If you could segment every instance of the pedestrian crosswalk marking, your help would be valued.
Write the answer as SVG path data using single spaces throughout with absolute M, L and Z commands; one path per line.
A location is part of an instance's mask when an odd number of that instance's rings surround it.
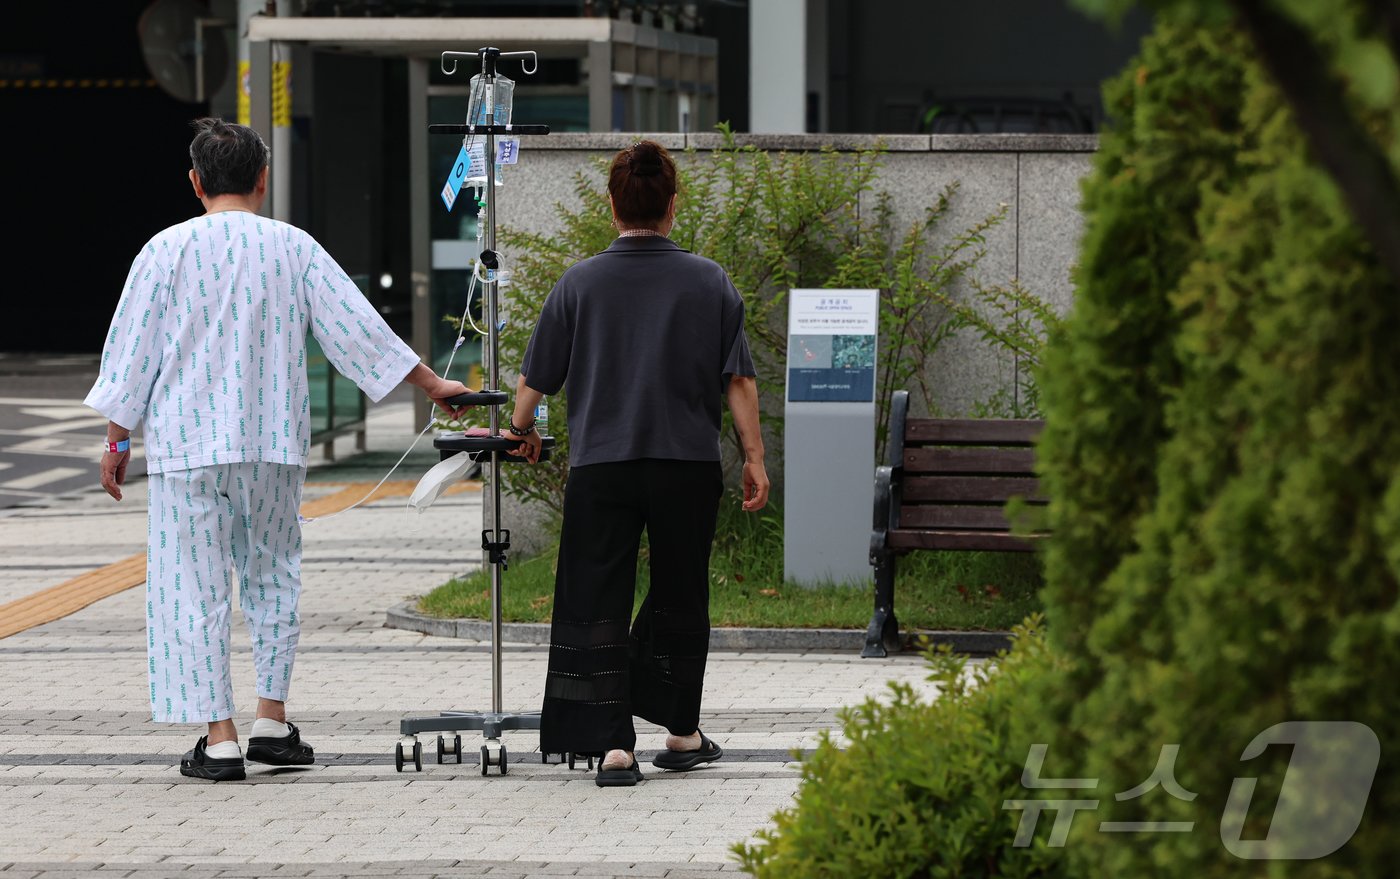
M 23 406 L 71 406 L 75 402 L 70 398 L 11 397 L 0 397 L 0 405 Z
M 83 469 L 70 467 L 56 467 L 26 476 L 0 483 L 0 488 L 24 490 L 32 490 L 42 486 L 83 475 L 87 472 Z
M 108 423 L 106 418 L 100 417 L 88 417 L 61 422 L 42 424 L 20 429 L 13 432 L 20 435 L 33 436 L 47 436 L 57 432 L 104 427 Z
M 24 414 L 37 417 L 68 420 L 75 419 L 91 421 L 93 415 L 92 410 L 82 404 L 71 404 L 64 405 L 46 405 L 38 406 L 34 405 L 21 407 L 19 411 Z
M 57 436 L 38 437 L 31 439 L 27 439 L 14 445 L 0 445 L 0 453 L 77 458 L 90 461 L 96 465 L 100 451 L 94 451 L 94 444 L 91 437 L 68 434 L 61 434 Z M 144 457 L 143 446 L 139 440 L 133 440 L 131 450 L 132 460 L 140 460 Z M 0 430 L 0 439 L 9 434 Z
M 23 442 L 16 445 L 7 447 L 3 451 L 12 452 L 43 453 L 49 453 L 63 450 L 71 440 L 63 437 L 42 437 Z

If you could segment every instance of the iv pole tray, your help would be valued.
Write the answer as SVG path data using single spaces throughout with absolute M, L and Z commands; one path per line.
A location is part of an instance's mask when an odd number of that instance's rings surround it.
M 524 463 L 526 459 L 505 453 L 515 450 L 519 444 L 519 440 L 508 435 L 492 436 L 488 434 L 476 435 L 470 432 L 453 431 L 436 433 L 433 442 L 434 448 L 439 450 L 443 459 L 462 451 L 468 452 L 475 461 L 489 460 L 490 453 L 494 451 L 503 453 L 498 460 L 504 463 Z M 556 444 L 554 436 L 543 436 L 540 462 L 548 460 Z

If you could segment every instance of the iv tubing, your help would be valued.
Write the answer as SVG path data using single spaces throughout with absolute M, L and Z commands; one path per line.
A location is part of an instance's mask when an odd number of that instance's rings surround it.
M 432 428 L 436 420 L 435 415 L 418 434 L 405 452 L 378 483 L 363 497 L 348 507 L 327 515 L 310 518 L 303 517 L 298 514 L 299 521 L 304 524 L 330 519 L 348 512 L 365 503 L 383 486 L 413 450 L 426 432 Z M 474 271 L 469 288 L 466 307 L 463 313 L 463 324 L 469 322 L 478 333 L 485 335 L 470 318 L 470 311 L 477 279 Z M 459 334 L 444 370 L 444 377 L 449 374 L 452 363 L 458 350 L 466 339 L 459 323 Z

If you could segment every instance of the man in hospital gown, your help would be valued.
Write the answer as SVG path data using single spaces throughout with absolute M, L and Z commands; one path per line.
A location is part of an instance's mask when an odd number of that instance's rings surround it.
M 258 703 L 246 759 L 274 765 L 312 764 L 314 753 L 285 715 L 298 639 L 301 545 L 298 514 L 310 441 L 307 335 L 313 335 L 330 363 L 376 402 L 406 379 L 455 416 L 462 411 L 445 400 L 468 389 L 437 376 L 395 335 L 328 253 L 306 231 L 259 215 L 266 194 L 269 150 L 253 128 L 201 118 L 190 148 L 192 186 L 207 212 L 153 236 L 133 262 L 104 346 L 98 378 L 84 402 L 110 420 L 101 465 L 103 487 L 119 502 L 128 462 L 130 432 L 144 421 L 149 500 L 146 616 L 150 709 L 156 723 L 207 723 L 207 733 L 182 760 L 182 775 L 217 780 L 245 778 L 244 758 L 233 719 L 235 708 L 229 671 L 232 577 L 237 576 L 243 614 L 252 639 Z

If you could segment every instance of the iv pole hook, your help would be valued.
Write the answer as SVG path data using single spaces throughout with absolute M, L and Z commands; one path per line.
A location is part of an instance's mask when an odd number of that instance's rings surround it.
M 451 51 L 444 51 L 441 55 L 440 66 L 443 73 L 448 76 L 455 74 L 458 65 L 457 58 L 476 58 L 478 53 L 471 53 Z M 450 70 L 447 65 L 449 58 L 453 61 Z
M 452 76 L 456 73 L 458 65 L 457 58 L 470 58 L 474 59 L 480 57 L 480 53 L 445 51 L 441 53 L 440 67 L 444 75 Z M 500 53 L 498 57 L 521 57 L 522 71 L 525 75 L 534 75 L 538 70 L 538 57 L 534 50 L 527 51 Z M 527 66 L 523 56 L 529 56 L 529 66 Z M 450 68 L 446 65 L 449 59 L 452 63 Z

